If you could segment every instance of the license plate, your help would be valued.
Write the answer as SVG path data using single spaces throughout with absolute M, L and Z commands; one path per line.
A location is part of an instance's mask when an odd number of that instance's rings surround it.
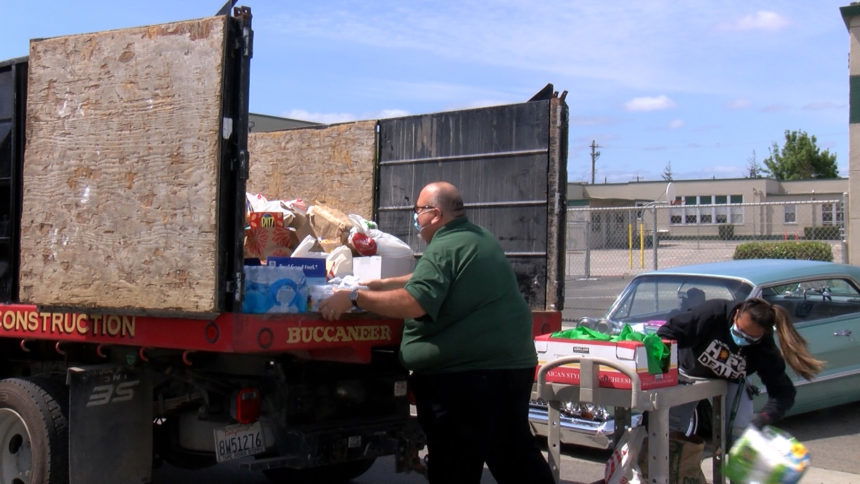
M 223 462 L 247 456 L 255 455 L 265 451 L 265 443 L 260 422 L 256 422 L 248 425 L 239 424 L 227 426 L 214 431 L 215 441 L 215 450 L 217 462 Z

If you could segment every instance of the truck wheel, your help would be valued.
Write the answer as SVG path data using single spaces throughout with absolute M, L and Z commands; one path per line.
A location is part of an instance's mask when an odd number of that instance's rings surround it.
M 49 379 L 13 379 L 0 380 L 0 482 L 16 484 L 37 483 L 58 484 L 68 482 L 68 442 L 67 399 L 62 398 L 66 393 L 65 387 Z
M 293 484 L 314 484 L 345 483 L 365 473 L 375 462 L 376 458 L 368 458 L 359 460 L 315 468 L 305 469 L 296 469 L 282 468 L 265 470 L 263 471 L 267 478 L 274 483 Z

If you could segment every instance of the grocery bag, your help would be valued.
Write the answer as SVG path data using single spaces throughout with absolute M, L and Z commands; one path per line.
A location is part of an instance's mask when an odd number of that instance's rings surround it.
M 606 464 L 604 474 L 604 480 L 606 484 L 629 484 L 645 482 L 642 477 L 638 464 L 639 456 L 646 434 L 645 428 L 641 426 L 625 429 L 624 433 L 617 443 L 613 452 Z
M 810 456 L 805 446 L 788 433 L 773 427 L 767 426 L 760 430 L 750 425 L 732 447 L 727 457 L 725 475 L 733 481 L 742 482 L 758 482 L 778 484 L 793 484 L 798 482 L 810 465 Z

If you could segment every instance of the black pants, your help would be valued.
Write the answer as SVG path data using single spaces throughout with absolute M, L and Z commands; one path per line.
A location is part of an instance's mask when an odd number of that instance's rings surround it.
M 528 422 L 528 406 L 535 368 L 510 370 L 485 370 L 433 375 L 413 375 L 412 383 L 416 399 L 419 421 L 427 437 L 429 458 L 428 477 L 431 484 L 479 483 L 485 462 L 498 484 L 553 483 L 552 474 L 530 430 Z

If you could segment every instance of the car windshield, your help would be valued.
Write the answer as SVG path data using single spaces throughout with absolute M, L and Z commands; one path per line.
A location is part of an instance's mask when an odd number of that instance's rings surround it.
M 748 283 L 734 279 L 704 276 L 659 274 L 636 277 L 616 301 L 606 318 L 612 321 L 622 323 L 639 323 L 651 321 L 665 321 L 670 317 L 679 312 L 687 310 L 710 299 L 725 299 L 734 303 L 741 302 L 749 296 L 752 286 Z

